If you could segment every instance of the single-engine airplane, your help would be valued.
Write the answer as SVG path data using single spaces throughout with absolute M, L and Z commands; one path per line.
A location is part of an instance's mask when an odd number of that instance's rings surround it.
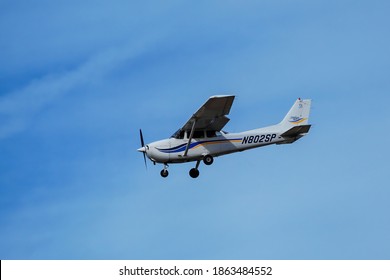
M 199 166 L 202 160 L 207 165 L 211 165 L 216 157 L 228 154 L 273 144 L 289 144 L 294 142 L 304 136 L 309 132 L 311 126 L 308 121 L 311 103 L 310 99 L 297 99 L 285 117 L 279 124 L 242 132 L 238 133 L 229 133 L 222 130 L 230 119 L 226 117 L 229 113 L 235 97 L 234 95 L 221 95 L 217 96 L 211 96 L 191 117 L 185 124 L 168 139 L 158 141 L 145 145 L 141 128 L 140 133 L 141 147 L 137 150 L 143 153 L 145 165 L 147 156 L 154 164 L 160 163 L 164 166 L 160 173 L 162 177 L 168 177 L 168 164 L 173 163 L 196 162 L 196 166 L 190 170 L 189 175 L 193 178 L 199 177 Z

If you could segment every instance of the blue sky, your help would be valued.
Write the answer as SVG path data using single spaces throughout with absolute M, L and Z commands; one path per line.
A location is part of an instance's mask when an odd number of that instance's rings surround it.
M 390 121 L 389 104 L 390 39 L 388 35 L 390 3 L 385 1 L 148 1 L 4 1 L 0 4 L 0 259 L 390 259 L 390 190 L 388 181 Z M 187 174 L 193 163 L 170 166 L 170 176 L 163 180 L 159 174 L 161 166 L 151 166 L 145 171 L 142 156 L 136 150 L 139 146 L 139 128 L 143 129 L 146 142 L 170 137 L 208 97 L 216 94 L 236 94 L 226 131 L 241 131 L 279 122 L 297 97 L 313 99 L 311 134 L 292 145 L 273 146 L 219 158 L 210 166 L 200 165 L 200 178 L 193 180 Z

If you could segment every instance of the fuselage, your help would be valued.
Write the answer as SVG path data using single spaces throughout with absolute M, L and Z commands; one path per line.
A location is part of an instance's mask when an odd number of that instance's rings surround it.
M 196 133 L 197 137 L 193 137 L 189 145 L 187 154 L 185 155 L 188 143 L 188 134 L 184 133 L 181 137 L 173 137 L 148 144 L 145 148 L 146 154 L 151 161 L 158 163 L 178 163 L 201 160 L 204 156 L 209 155 L 214 157 L 255 148 L 267 145 L 281 143 L 286 141 L 282 134 L 278 125 L 236 133 L 213 132 L 205 131 Z

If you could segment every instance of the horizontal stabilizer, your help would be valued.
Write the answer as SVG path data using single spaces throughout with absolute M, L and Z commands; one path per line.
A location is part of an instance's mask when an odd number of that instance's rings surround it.
M 294 138 L 301 135 L 302 134 L 308 133 L 310 129 L 311 125 L 302 125 L 300 126 L 295 126 L 288 130 L 282 134 L 281 135 L 282 137 L 287 138 Z

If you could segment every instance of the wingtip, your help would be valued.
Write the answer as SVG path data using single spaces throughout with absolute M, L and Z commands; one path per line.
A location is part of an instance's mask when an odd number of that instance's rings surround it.
M 214 96 L 210 96 L 210 98 L 222 98 L 231 97 L 235 97 L 235 95 L 212 95 Z

